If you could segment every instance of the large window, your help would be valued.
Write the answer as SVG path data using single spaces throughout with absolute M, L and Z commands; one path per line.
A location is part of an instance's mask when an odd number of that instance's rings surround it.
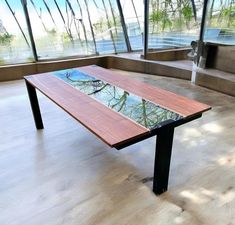
M 35 60 L 33 55 L 39 60 L 54 59 L 114 53 L 127 52 L 127 44 L 130 43 L 132 50 L 139 50 L 143 49 L 144 13 L 144 0 L 0 0 L 0 65 L 19 63 L 32 62 Z M 189 46 L 192 40 L 198 40 L 201 23 L 204 0 L 149 0 L 149 19 L 148 50 L 174 48 Z M 226 44 L 235 44 L 235 0 L 210 0 L 207 9 L 204 37 L 204 41 L 214 42 Z M 35 51 L 32 51 L 31 46 L 35 46 Z M 27 4 L 23 8 L 23 2 Z M 125 27 L 122 26 L 125 21 Z M 32 33 L 30 30 L 31 25 Z
M 144 11 L 144 5 L 142 0 L 121 0 L 122 9 L 123 11 L 124 17 L 126 24 L 128 35 L 131 46 L 133 50 L 138 50 L 143 48 L 143 29 L 144 23 L 143 25 Z
M 117 0 L 92 0 L 94 1 L 89 0 L 90 4 L 89 7 L 92 12 L 91 19 L 94 29 L 97 45 L 97 51 L 102 54 L 107 53 L 113 53 L 123 52 L 127 51 L 126 45 L 123 32 L 123 29 L 121 25 L 120 16 L 116 1 Z
M 7 64 L 12 64 L 16 63 L 29 62 L 33 61 L 33 58 L 30 46 L 30 43 L 27 28 L 23 11 L 21 4 L 21 1 L 9 0 L 0 0 L 0 65 Z
M 99 54 L 119 52 L 126 51 L 126 49 L 116 4 L 114 0 L 101 0 L 97 1 L 93 0 L 55 0 L 51 1 L 47 0 L 28 0 L 28 7 L 30 14 L 31 22 L 39 59 L 64 57 L 65 56 Z
M 149 17 L 149 49 L 172 48 L 182 47 L 185 46 L 189 46 L 192 40 L 197 40 L 198 38 L 200 27 L 201 14 L 203 6 L 203 0 L 180 0 L 182 1 L 175 0 L 150 0 Z
M 207 15 L 206 30 L 205 28 L 204 39 L 206 41 L 213 42 L 226 44 L 230 44 L 234 45 L 235 43 L 235 1 L 233 0 L 211 0 L 208 6 Z
M 56 58 L 78 55 L 87 55 L 95 53 L 94 43 L 92 41 L 92 37 L 90 27 L 86 23 L 87 16 L 87 12 L 83 9 L 80 3 L 82 1 L 56 0 L 29 0 L 27 5 L 29 13 L 34 39 L 36 46 L 38 57 L 39 59 Z

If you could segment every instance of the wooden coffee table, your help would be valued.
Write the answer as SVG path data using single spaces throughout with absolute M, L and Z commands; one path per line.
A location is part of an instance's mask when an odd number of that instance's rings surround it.
M 94 65 L 39 74 L 36 75 L 24 76 L 28 92 L 35 123 L 37 129 L 44 129 L 37 97 L 36 89 L 41 92 L 64 110 L 112 148 L 121 149 L 150 137 L 157 135 L 154 169 L 153 184 L 153 193 L 160 194 L 167 191 L 173 139 L 174 132 L 174 128 L 181 125 L 198 118 L 202 116 L 202 113 L 212 108 L 207 105 L 170 92 L 124 76 L 112 71 Z

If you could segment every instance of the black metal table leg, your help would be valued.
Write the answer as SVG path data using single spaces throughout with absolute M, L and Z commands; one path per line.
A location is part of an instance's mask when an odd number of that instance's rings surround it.
M 43 124 L 41 116 L 40 109 L 39 105 L 36 91 L 35 87 L 31 85 L 28 81 L 25 80 L 28 93 L 31 106 L 32 112 L 34 117 L 35 125 L 37 129 L 44 129 Z
M 153 192 L 158 195 L 166 191 L 167 191 L 169 174 L 172 148 L 174 132 L 174 127 L 172 126 L 168 126 L 160 128 L 158 135 L 157 133 L 156 148 L 155 158 L 154 167 L 153 188 Z

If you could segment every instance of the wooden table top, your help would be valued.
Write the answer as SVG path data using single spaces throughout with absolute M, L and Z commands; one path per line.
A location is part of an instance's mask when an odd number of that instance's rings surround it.
M 26 76 L 25 78 L 28 82 L 62 108 L 69 114 L 82 124 L 111 147 L 117 147 L 136 139 L 149 136 L 150 130 L 134 121 L 111 109 L 94 99 L 78 90 L 49 73 L 43 73 L 41 74 Z M 173 93 L 150 85 L 124 76 L 116 72 L 93 65 L 92 66 L 88 66 L 76 68 L 75 69 L 90 75 L 98 79 L 105 81 L 110 84 L 119 87 L 128 92 L 132 93 L 180 115 L 184 118 L 188 118 L 199 114 L 210 109 L 210 106 Z

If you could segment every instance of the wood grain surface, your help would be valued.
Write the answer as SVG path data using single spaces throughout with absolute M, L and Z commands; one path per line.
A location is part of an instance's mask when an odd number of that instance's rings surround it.
M 148 137 L 150 133 L 149 129 L 145 128 L 119 113 L 112 110 L 85 94 L 76 89 L 70 85 L 53 76 L 49 72 L 41 74 L 26 76 L 25 79 L 59 106 L 82 124 L 111 147 L 117 147 L 131 141 L 137 140 L 141 137 Z M 84 67 L 74 68 L 83 72 L 121 88 L 129 92 L 151 101 L 163 107 L 179 114 L 185 117 L 190 117 L 210 109 L 208 105 L 201 103 L 173 93 L 127 77 L 121 75 L 116 72 L 108 70 L 98 66 L 93 65 Z
M 144 98 L 155 103 L 156 104 L 169 110 L 177 113 L 185 117 L 189 117 L 194 115 L 199 114 L 210 109 L 211 107 L 207 105 L 191 99 L 173 93 L 153 86 L 121 75 L 117 72 L 108 70 L 98 66 L 93 65 L 91 66 L 80 67 L 76 69 L 91 75 L 99 79 L 106 81 L 111 84 L 119 87 L 127 91 Z
M 85 94 L 74 88 L 70 85 L 53 76 L 49 73 L 44 73 L 44 74 L 28 76 L 24 78 L 40 91 L 68 113 L 82 124 L 111 147 L 116 147 L 125 143 L 149 134 L 149 129 L 145 128 L 114 111 Z

